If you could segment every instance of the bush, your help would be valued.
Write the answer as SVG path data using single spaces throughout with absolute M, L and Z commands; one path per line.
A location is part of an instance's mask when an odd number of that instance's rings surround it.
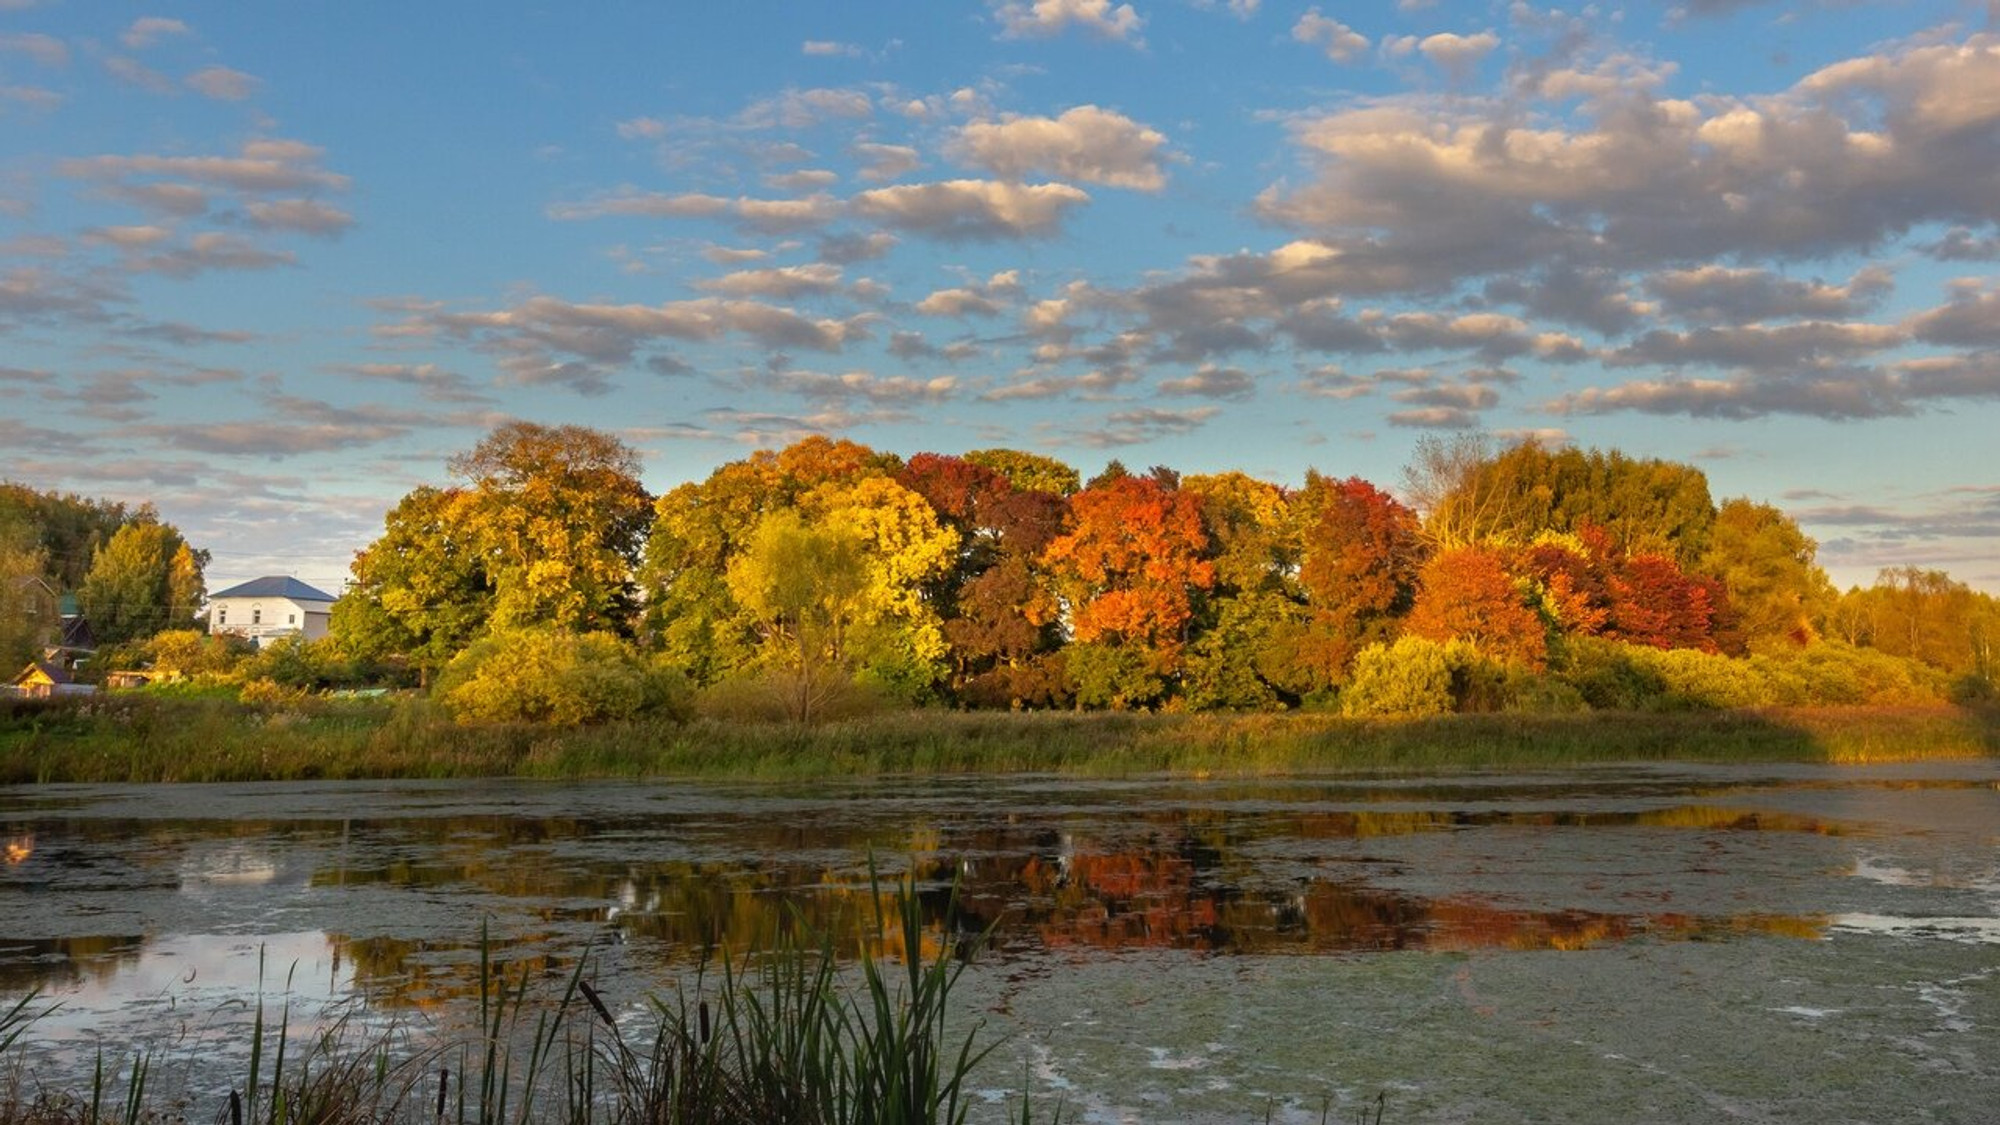
M 650 710 L 670 715 L 685 703 L 684 681 L 645 661 L 616 637 L 603 633 L 575 634 L 543 627 L 494 634 L 478 641 L 454 658 L 440 676 L 433 693 L 460 723 L 518 721 L 573 725 L 629 718 Z
M 1351 717 L 1423 717 L 1449 713 L 1457 709 L 1458 699 L 1454 687 L 1460 673 L 1479 660 L 1476 650 L 1462 641 L 1439 642 L 1407 635 L 1390 645 L 1374 644 L 1357 654 L 1351 681 L 1341 694 L 1342 712 Z
M 1946 700 L 1949 690 L 1943 675 L 1925 664 L 1869 648 L 1863 648 L 1833 641 L 1822 641 L 1782 654 L 1758 657 L 1752 661 L 1765 672 L 1771 703 L 1807 705 L 1857 705 L 1902 706 L 1935 704 Z
M 148 665 L 155 675 L 168 680 L 189 680 L 221 678 L 233 675 L 241 664 L 257 651 L 248 641 L 230 634 L 213 635 L 196 629 L 162 631 L 146 641 L 138 653 L 140 660 Z

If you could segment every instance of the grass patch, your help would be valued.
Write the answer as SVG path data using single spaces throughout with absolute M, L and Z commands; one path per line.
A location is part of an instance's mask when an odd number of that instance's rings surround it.
M 1711 711 L 1463 714 L 1411 720 L 1356 719 L 1316 713 L 1202 714 L 905 711 L 812 726 L 742 721 L 645 719 L 577 727 L 525 724 L 459 725 L 423 698 L 348 700 L 316 698 L 264 704 L 131 693 L 41 702 L 0 700 L 0 783 L 71 782 L 117 783 L 516 776 L 554 778 L 673 776 L 718 779 L 804 779 L 892 774 L 1051 772 L 1095 777 L 1157 773 L 1242 776 L 1349 771 L 1425 772 L 1641 761 L 1738 761 L 1859 762 L 1981 757 L 2000 753 L 2000 710 L 1989 708 L 1789 708 Z

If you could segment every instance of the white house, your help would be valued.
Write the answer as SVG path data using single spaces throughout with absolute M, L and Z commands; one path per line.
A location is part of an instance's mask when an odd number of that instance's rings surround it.
M 328 635 L 330 613 L 335 597 L 289 576 L 268 576 L 246 582 L 209 596 L 209 629 L 212 634 L 229 633 L 249 638 L 260 646 L 271 638 L 297 635 L 311 641 Z

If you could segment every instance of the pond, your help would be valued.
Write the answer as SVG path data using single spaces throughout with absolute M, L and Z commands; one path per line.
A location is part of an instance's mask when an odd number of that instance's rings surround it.
M 395 782 L 146 787 L 50 786 L 0 790 L 0 994 L 61 1003 L 25 1037 L 22 1057 L 41 1081 L 76 1081 L 96 1059 L 148 1050 L 198 1083 L 236 1049 L 259 998 L 309 1027 L 322 1005 L 436 1033 L 467 1021 L 482 953 L 557 981 L 583 956 L 596 989 L 625 1012 L 766 941 L 780 924 L 848 933 L 875 908 L 868 868 L 916 877 L 929 939 L 985 937 L 955 998 L 1001 1045 L 981 1085 L 1030 1095 L 1082 1122 L 1348 1119 L 1383 1097 L 1392 1121 L 1990 1120 L 2000 1097 L 2000 762 L 1859 767 L 1674 765 L 1435 777 L 1105 781 L 1044 777 L 901 779 L 790 786 L 661 783 Z

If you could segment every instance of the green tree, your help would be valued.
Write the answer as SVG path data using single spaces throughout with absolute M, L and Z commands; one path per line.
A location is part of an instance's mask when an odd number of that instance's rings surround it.
M 529 722 L 568 726 L 631 718 L 647 711 L 674 707 L 673 674 L 643 661 L 631 647 L 610 633 L 574 633 L 546 626 L 497 632 L 479 640 L 456 657 L 439 678 L 434 692 L 459 722 Z
M 148 638 L 161 630 L 191 626 L 205 594 L 203 572 L 207 553 L 192 550 L 173 526 L 159 522 L 149 509 L 142 509 L 138 518 L 120 528 L 97 553 L 77 597 L 99 644 L 112 645 Z
M 766 658 L 792 718 L 801 723 L 813 721 L 823 703 L 852 681 L 857 662 L 850 643 L 856 628 L 864 621 L 873 580 L 868 563 L 869 545 L 860 529 L 846 523 L 810 524 L 795 510 L 778 510 L 764 516 L 753 533 L 745 551 L 728 566 L 727 581 L 734 598 L 761 624 Z
M 406 661 L 428 679 L 486 630 L 494 602 L 493 583 L 487 568 L 488 559 L 470 519 L 471 498 L 463 489 L 440 489 L 424 486 L 410 492 L 386 515 L 383 535 L 357 554 L 351 568 L 352 584 L 334 605 L 330 625 L 332 637 L 350 658 L 368 661 Z
M 45 576 L 47 558 L 30 526 L 0 518 L 0 674 L 11 677 L 46 645 L 58 621 L 56 600 Z
M 1722 581 L 1738 620 L 1738 627 L 1751 651 L 1769 652 L 1804 646 L 1816 638 L 1814 622 L 1824 615 L 1834 598 L 1830 582 L 1816 563 L 1816 543 L 1802 532 L 1795 521 L 1773 506 L 1741 498 L 1725 501 L 1717 511 L 1708 550 L 1699 568 Z

